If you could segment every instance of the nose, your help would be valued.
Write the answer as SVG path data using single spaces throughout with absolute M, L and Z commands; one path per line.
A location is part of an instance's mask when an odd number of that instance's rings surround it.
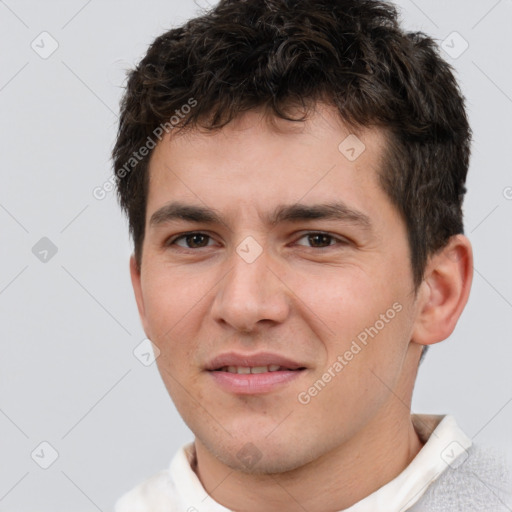
M 218 285 L 211 312 L 215 321 L 229 326 L 239 332 L 250 333 L 267 324 L 268 326 L 284 322 L 289 315 L 290 303 L 290 294 L 288 288 L 280 277 L 276 265 L 272 265 L 271 259 L 265 249 L 255 261 L 248 262 L 234 250 L 228 264 L 230 269 Z

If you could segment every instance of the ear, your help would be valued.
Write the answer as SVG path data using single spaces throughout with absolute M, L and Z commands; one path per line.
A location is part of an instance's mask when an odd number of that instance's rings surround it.
M 141 272 L 137 265 L 136 260 L 133 254 L 130 258 L 130 273 L 132 285 L 138 309 L 141 322 L 146 335 L 149 335 L 146 328 L 147 324 L 146 320 L 144 302 L 142 290 L 141 276 Z
M 456 235 L 451 237 L 447 245 L 429 259 L 425 271 L 423 281 L 418 291 L 417 312 L 412 341 L 421 345 L 430 345 L 444 340 L 452 333 L 459 318 L 467 302 L 471 286 L 473 273 L 473 257 L 471 243 L 464 235 Z

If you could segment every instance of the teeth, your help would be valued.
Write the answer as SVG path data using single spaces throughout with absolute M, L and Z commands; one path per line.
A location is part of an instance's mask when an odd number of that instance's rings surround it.
M 251 373 L 251 369 L 248 367 L 243 367 L 229 366 L 228 368 L 228 372 L 232 373 L 245 374 L 249 374 Z
M 231 366 L 227 366 L 220 369 L 222 371 L 231 373 L 244 374 L 256 374 L 268 372 L 272 372 L 277 371 L 281 369 L 284 370 L 288 370 L 278 365 L 273 364 L 266 366 L 251 367 Z

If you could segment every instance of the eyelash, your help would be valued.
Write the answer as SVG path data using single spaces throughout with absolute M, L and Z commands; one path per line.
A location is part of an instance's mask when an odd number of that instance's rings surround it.
M 325 236 L 338 243 L 328 245 L 324 247 L 305 247 L 311 249 L 324 250 L 339 245 L 344 246 L 349 244 L 349 241 L 343 238 L 337 237 L 328 233 L 319 231 L 310 231 L 302 234 L 298 239 L 299 240 L 305 237 L 317 235 L 321 235 Z M 186 232 L 176 236 L 169 239 L 165 242 L 165 246 L 169 247 L 174 245 L 176 241 L 195 235 L 202 235 L 207 237 L 211 240 L 213 237 L 203 232 L 199 232 L 194 231 L 190 232 Z M 209 247 L 209 246 L 202 247 L 196 248 L 186 248 L 179 246 L 175 246 L 179 248 L 176 250 L 191 251 L 195 251 Z

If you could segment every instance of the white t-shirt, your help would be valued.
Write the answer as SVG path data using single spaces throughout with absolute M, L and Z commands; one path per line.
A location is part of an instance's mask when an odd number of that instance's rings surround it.
M 459 486 L 468 487 L 468 475 L 474 471 L 456 473 L 458 467 L 463 465 L 471 452 L 472 440 L 459 428 L 453 416 L 411 415 L 413 425 L 424 445 L 408 466 L 395 478 L 371 494 L 342 512 L 420 512 L 446 509 L 429 506 L 437 499 L 442 503 L 448 503 L 452 498 L 448 496 L 443 497 L 442 492 L 460 494 Z M 194 455 L 194 444 L 190 443 L 181 448 L 173 458 L 169 467 L 143 482 L 121 497 L 116 503 L 115 512 L 231 512 L 208 495 L 191 466 Z M 497 508 L 500 502 L 496 499 L 497 506 L 493 508 L 445 508 L 451 512 L 460 510 L 466 512 L 477 510 L 488 512 L 512 510 L 512 508 Z M 428 500 L 422 499 L 440 480 L 448 483 L 440 486 L 439 492 L 431 493 L 434 497 L 427 496 Z M 456 503 L 473 503 L 473 498 L 468 494 L 464 500 Z M 501 465 L 496 472 L 503 478 Z M 481 467 L 480 461 L 476 461 L 475 467 Z M 484 498 L 487 505 L 492 501 L 488 498 Z M 491 485 L 497 482 L 493 475 Z M 447 473 L 446 478 L 438 478 Z M 471 488 L 463 491 L 471 493 Z

